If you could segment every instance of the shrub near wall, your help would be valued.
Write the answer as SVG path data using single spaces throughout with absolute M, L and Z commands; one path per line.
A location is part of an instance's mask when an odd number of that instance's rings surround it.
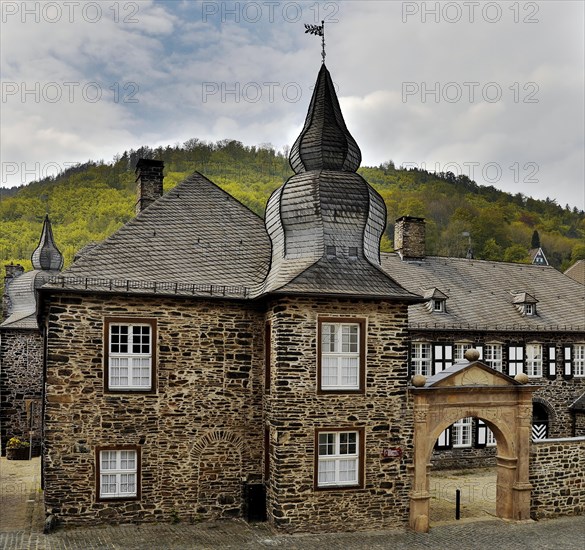
M 532 442 L 530 460 L 530 481 L 533 486 L 531 495 L 531 515 L 533 519 L 538 519 L 572 515 L 582 515 L 585 511 L 585 437 L 565 439 L 551 439 Z

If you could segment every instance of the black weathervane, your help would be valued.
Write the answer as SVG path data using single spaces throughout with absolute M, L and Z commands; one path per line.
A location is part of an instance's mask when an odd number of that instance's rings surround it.
M 310 34 L 322 37 L 322 63 L 324 63 L 326 54 L 325 51 L 325 41 L 324 20 L 321 25 L 313 25 L 305 24 L 305 32 Z

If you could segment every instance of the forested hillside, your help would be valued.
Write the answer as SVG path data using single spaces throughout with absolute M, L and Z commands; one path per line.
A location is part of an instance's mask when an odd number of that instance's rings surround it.
M 292 174 L 288 164 L 287 151 L 277 152 L 270 145 L 248 146 L 233 140 L 209 143 L 193 139 L 181 145 L 152 149 L 146 147 L 126 152 L 109 163 L 91 161 L 69 169 L 60 175 L 3 192 L 0 201 L 0 259 L 2 263 L 17 262 L 30 269 L 30 256 L 37 244 L 45 212 L 50 213 L 56 241 L 69 266 L 75 253 L 88 242 L 102 240 L 134 216 L 135 190 L 134 166 L 139 158 L 156 158 L 165 162 L 165 192 L 194 171 L 198 170 L 261 216 L 270 193 Z M 402 215 L 421 216 L 427 219 L 427 253 L 431 255 L 466 256 L 470 234 L 474 257 L 482 259 L 529 262 L 528 250 L 539 239 L 551 265 L 563 270 L 577 260 L 585 257 L 585 214 L 577 209 L 563 208 L 553 200 L 535 200 L 520 194 L 512 195 L 493 188 L 479 186 L 467 177 L 396 168 L 390 161 L 378 167 L 362 167 L 359 172 L 382 194 L 387 206 L 389 224 L 383 240 L 383 250 L 392 251 L 393 221 Z

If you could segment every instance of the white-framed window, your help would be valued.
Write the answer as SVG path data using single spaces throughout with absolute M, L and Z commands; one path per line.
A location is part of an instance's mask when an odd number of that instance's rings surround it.
M 107 390 L 112 391 L 133 391 L 137 390 L 148 391 L 153 388 L 153 335 L 155 328 L 154 322 L 125 322 L 117 320 L 107 320 Z
M 486 430 L 486 446 L 491 447 L 496 446 L 497 442 L 494 434 L 488 427 Z
M 536 315 L 536 305 L 531 303 L 528 303 L 524 304 L 524 314 L 527 316 L 532 316 Z
M 360 431 L 320 431 L 318 434 L 317 487 L 322 488 L 344 486 L 355 486 L 360 484 Z
M 457 362 L 465 360 L 465 352 L 469 349 L 473 348 L 473 344 L 465 342 L 463 343 L 454 343 L 454 358 L 455 362 Z
M 482 419 L 477 419 L 477 432 L 476 447 L 488 447 L 495 446 L 497 443 L 495 437 L 493 433 Z
M 508 366 L 509 376 L 515 376 L 515 375 L 523 372 L 524 364 L 524 350 L 523 346 L 515 345 L 510 345 L 508 349 Z
M 485 344 L 484 353 L 484 362 L 489 366 L 499 372 L 502 372 L 502 345 L 495 343 L 489 343 Z
M 473 419 L 471 417 L 467 417 L 459 420 L 452 425 L 452 447 L 470 447 L 472 443 L 472 423 Z
M 445 300 L 443 299 L 432 299 L 432 307 L 433 311 L 437 313 L 441 313 L 445 312 Z
M 527 344 L 525 350 L 525 358 L 526 374 L 530 377 L 542 377 L 543 373 L 543 349 L 541 344 Z
M 361 333 L 363 329 L 363 322 L 332 322 L 328 321 L 320 323 L 320 350 L 319 389 L 324 391 L 355 390 L 360 390 L 362 385 L 364 360 L 363 337 Z
M 430 343 L 422 342 L 412 342 L 411 349 L 411 369 L 413 374 L 421 374 L 425 376 L 430 376 L 432 367 L 432 348 Z
M 575 344 L 573 347 L 573 375 L 576 377 L 585 377 L 585 344 Z
M 139 493 L 138 476 L 139 458 L 137 449 L 109 449 L 107 450 L 99 450 L 98 455 L 98 495 L 99 499 L 126 499 L 137 498 Z

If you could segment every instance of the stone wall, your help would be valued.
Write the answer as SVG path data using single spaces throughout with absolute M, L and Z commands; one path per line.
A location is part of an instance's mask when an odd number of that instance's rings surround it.
M 530 461 L 530 481 L 533 486 L 531 496 L 531 516 L 535 519 L 549 518 L 567 515 L 580 515 L 585 513 L 585 476 L 584 472 L 585 458 L 585 437 L 569 439 L 545 440 L 532 443 Z
M 251 304 L 223 301 L 152 297 L 79 296 L 54 294 L 44 306 L 48 322 L 48 342 L 44 473 L 46 510 L 65 524 L 83 524 L 150 521 L 194 521 L 198 519 L 238 516 L 241 512 L 242 481 L 261 477 L 263 434 L 261 405 L 264 315 Z M 156 391 L 149 394 L 104 392 L 104 317 L 156 319 L 157 325 Z M 98 501 L 96 493 L 96 447 L 135 445 L 141 450 L 141 496 L 140 500 Z
M 433 470 L 457 469 L 462 468 L 473 468 L 496 467 L 496 457 L 497 449 L 495 446 L 489 447 L 473 447 L 447 449 L 441 450 L 434 450 L 431 457 L 431 461 Z
M 270 477 L 268 485 L 268 517 L 278 528 L 288 531 L 332 531 L 403 527 L 408 520 L 409 496 L 412 481 L 406 467 L 413 460 L 413 413 L 407 390 L 406 306 L 387 303 L 352 300 L 282 298 L 269 305 L 267 317 L 271 324 L 270 352 L 271 362 L 271 391 L 264 399 L 265 421 L 269 427 L 270 449 Z M 366 320 L 367 348 L 365 393 L 353 394 L 319 394 L 317 386 L 317 336 L 318 316 L 362 318 Z M 337 428 L 362 429 L 365 440 L 365 481 L 362 488 L 320 490 L 315 488 L 316 429 L 332 429 Z M 401 448 L 403 457 L 382 458 L 384 448 Z
M 40 332 L 33 330 L 6 329 L 1 332 L 0 339 L 0 420 L 2 453 L 5 453 L 7 439 L 13 436 L 18 436 L 28 440 L 32 429 L 33 455 L 38 455 L 40 448 L 42 377 L 43 346 Z

